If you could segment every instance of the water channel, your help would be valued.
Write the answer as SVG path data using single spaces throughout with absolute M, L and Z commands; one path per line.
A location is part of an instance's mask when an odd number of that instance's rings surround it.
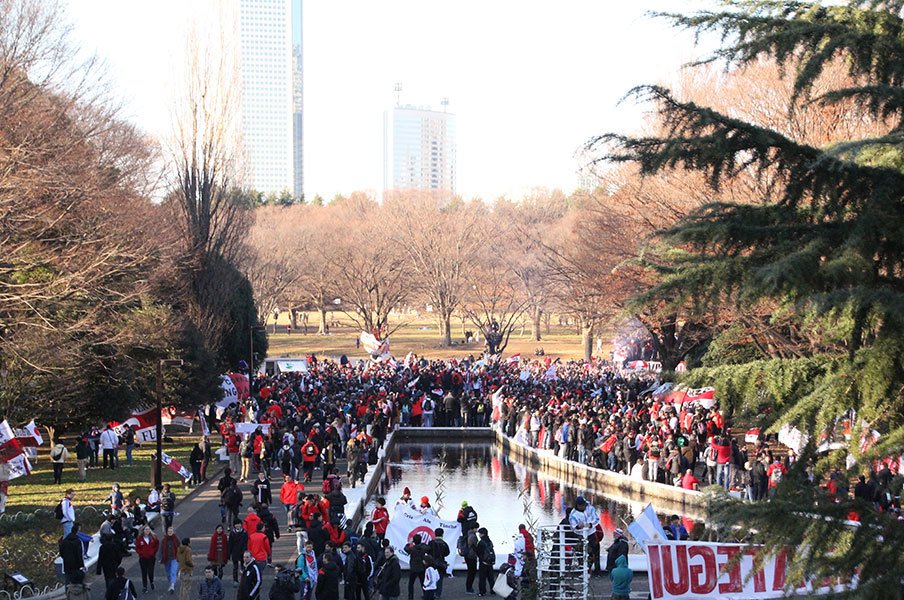
M 391 445 L 382 478 L 368 508 L 372 508 L 375 496 L 385 496 L 390 511 L 405 487 L 409 487 L 414 500 L 418 503 L 422 496 L 428 496 L 434 507 L 438 480 L 442 474 L 444 494 L 439 516 L 447 520 L 455 520 L 462 501 L 466 501 L 477 510 L 480 524 L 488 529 L 500 555 L 511 551 L 519 523 L 526 523 L 532 517 L 538 526 L 553 525 L 559 522 L 578 495 L 583 495 L 599 510 L 601 526 L 606 533 L 605 546 L 612 542 L 612 532 L 617 528 L 625 528 L 631 517 L 646 506 L 647 501 L 611 496 L 600 490 L 577 489 L 564 484 L 557 479 L 507 458 L 493 443 L 418 443 L 402 442 Z M 702 521 L 693 515 L 680 515 L 689 532 L 703 529 Z M 631 553 L 640 553 L 639 548 L 632 548 Z M 660 512 L 661 517 L 671 514 Z

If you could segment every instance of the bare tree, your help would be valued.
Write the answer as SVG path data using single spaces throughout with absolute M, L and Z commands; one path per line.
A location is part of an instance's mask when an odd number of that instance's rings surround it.
M 412 273 L 411 283 L 414 290 L 420 293 L 438 316 L 442 345 L 449 347 L 452 343 L 451 316 L 458 308 L 467 289 L 469 279 L 484 233 L 478 207 L 465 205 L 461 202 L 445 203 L 427 195 L 417 195 L 409 193 L 389 201 L 383 209 L 391 211 L 394 234 L 391 239 L 406 253 Z

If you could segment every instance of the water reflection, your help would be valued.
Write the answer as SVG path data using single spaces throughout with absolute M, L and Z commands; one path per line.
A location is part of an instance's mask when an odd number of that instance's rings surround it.
M 377 494 L 386 497 L 391 508 L 406 486 L 410 489 L 415 502 L 425 495 L 435 507 L 438 485 L 444 490 L 439 514 L 443 519 L 454 520 L 463 500 L 477 509 L 480 524 L 486 526 L 500 553 L 511 551 L 511 538 L 517 531 L 518 524 L 533 520 L 539 526 L 558 524 L 577 495 L 583 495 L 599 509 L 601 527 L 606 533 L 605 543 L 611 542 L 613 529 L 625 527 L 631 516 L 643 509 L 647 502 L 635 502 L 584 489 L 577 489 L 502 455 L 496 447 L 483 444 L 425 444 L 403 443 L 395 445 L 389 455 Z M 702 523 L 683 515 L 684 525 L 694 537 L 702 532 Z M 439 466 L 444 459 L 446 467 Z

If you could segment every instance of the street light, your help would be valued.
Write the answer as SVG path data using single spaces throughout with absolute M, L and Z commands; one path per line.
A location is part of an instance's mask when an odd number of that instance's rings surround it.
M 158 361 L 156 377 L 156 391 L 157 409 L 156 414 L 157 418 L 156 427 L 156 456 L 154 476 L 155 482 L 154 487 L 159 491 L 162 487 L 162 406 L 163 384 L 163 367 L 181 367 L 184 361 L 180 359 L 163 359 Z
M 248 378 L 249 386 L 249 398 L 252 392 L 252 387 L 254 368 L 254 345 L 253 336 L 256 331 L 266 331 L 264 326 L 251 325 L 249 328 L 249 353 L 248 370 L 249 380 Z

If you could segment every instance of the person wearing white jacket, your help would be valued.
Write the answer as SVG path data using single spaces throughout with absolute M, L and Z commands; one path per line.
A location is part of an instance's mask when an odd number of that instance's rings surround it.
M 100 443 L 103 453 L 103 468 L 107 469 L 109 459 L 109 468 L 114 469 L 116 466 L 115 461 L 116 453 L 119 443 L 118 435 L 113 430 L 109 424 L 100 436 Z
M 434 560 L 432 556 L 426 555 L 424 558 L 424 563 L 426 568 L 422 587 L 424 591 L 424 600 L 434 600 L 440 575 L 434 565 Z

